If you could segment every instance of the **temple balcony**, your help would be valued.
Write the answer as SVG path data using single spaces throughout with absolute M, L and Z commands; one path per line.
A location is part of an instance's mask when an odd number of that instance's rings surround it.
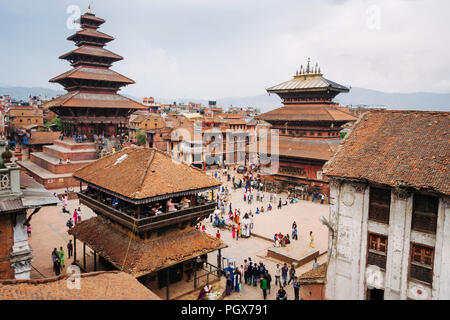
M 194 224 L 197 218 L 202 217 L 206 217 L 213 213 L 217 206 L 216 201 L 198 200 L 197 201 L 196 205 L 174 211 L 163 213 L 156 215 L 140 217 L 136 207 L 126 208 L 121 210 L 114 208 L 111 204 L 110 199 L 101 200 L 95 199 L 93 195 L 87 194 L 85 191 L 77 193 L 80 203 L 84 204 L 93 210 L 94 212 L 130 229 L 134 227 L 137 233 L 141 233 L 172 225 L 187 223 Z

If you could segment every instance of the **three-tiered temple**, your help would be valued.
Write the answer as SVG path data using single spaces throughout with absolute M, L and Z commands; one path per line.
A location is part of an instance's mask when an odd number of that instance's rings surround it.
M 135 83 L 132 79 L 126 77 L 110 69 L 111 64 L 124 58 L 104 48 L 106 44 L 115 38 L 97 30 L 106 20 L 95 16 L 89 8 L 88 12 L 82 15 L 79 20 L 82 29 L 67 38 L 75 43 L 77 48 L 59 57 L 70 62 L 73 69 L 51 79 L 48 81 L 61 84 L 69 92 L 48 102 L 44 106 L 57 114 L 61 118 L 62 128 L 65 135 L 70 136 L 76 134 L 113 136 L 126 131 L 129 115 L 139 109 L 147 109 L 144 105 L 117 93 L 121 87 Z
M 340 143 L 340 131 L 345 123 L 355 121 L 355 117 L 340 109 L 337 103 L 332 100 L 338 93 L 350 91 L 346 87 L 324 78 L 318 65 L 311 67 L 309 58 L 306 67 L 301 66 L 292 79 L 267 89 L 268 93 L 274 93 L 280 96 L 283 106 L 279 108 L 260 115 L 255 118 L 271 123 L 271 129 L 279 129 L 279 169 L 275 174 L 265 175 L 266 182 L 272 181 L 282 189 L 293 187 L 304 191 L 329 193 L 328 181 L 322 175 L 322 167 L 332 156 Z

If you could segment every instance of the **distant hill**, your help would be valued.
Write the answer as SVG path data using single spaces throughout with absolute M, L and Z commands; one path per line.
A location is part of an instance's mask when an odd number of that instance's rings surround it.
M 38 96 L 43 99 L 49 99 L 58 95 L 65 94 L 66 92 L 62 90 L 55 90 L 47 88 L 37 87 L 25 88 L 27 87 L 16 87 L 2 86 L 0 89 L 0 95 L 8 95 L 17 100 L 23 100 L 27 101 L 30 95 L 33 96 Z
M 336 101 L 343 105 L 358 105 L 385 106 L 389 109 L 398 109 L 450 111 L 450 93 L 443 94 L 437 93 L 418 92 L 414 93 L 389 93 L 362 88 L 352 87 L 349 93 L 342 93 L 336 97 Z M 226 109 L 231 106 L 242 107 L 255 107 L 264 112 L 281 106 L 281 99 L 275 94 L 270 94 L 266 93 L 261 95 L 242 97 L 229 97 L 217 99 L 217 105 Z M 16 99 L 21 100 L 27 100 L 30 95 L 35 96 L 39 96 L 44 99 L 48 99 L 65 93 L 65 91 L 46 88 L 32 87 L 34 88 L 0 86 L 0 94 L 7 94 Z M 172 103 L 175 101 L 178 103 L 187 103 L 189 102 L 200 103 L 206 106 L 209 101 L 205 99 L 185 98 L 167 98 L 155 97 L 155 100 L 160 103 Z M 139 101 L 142 99 L 125 94 L 124 95 Z

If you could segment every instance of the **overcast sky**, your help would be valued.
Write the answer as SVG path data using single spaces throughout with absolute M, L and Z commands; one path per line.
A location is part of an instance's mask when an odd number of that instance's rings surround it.
M 225 97 L 258 95 L 265 92 L 265 88 L 290 79 L 301 64 L 305 64 L 308 56 L 320 65 L 325 77 L 344 85 L 391 92 L 405 92 L 424 91 L 450 93 L 450 0 L 244 0 L 93 0 L 92 12 L 107 21 L 99 30 L 116 37 L 106 48 L 125 57 L 111 68 L 137 81 L 121 91 L 139 97 L 145 96 L 216 99 Z M 77 5 L 84 14 L 90 1 L 36 0 L 0 0 L 0 85 L 63 88 L 48 83 L 49 79 L 72 68 L 67 61 L 57 59 L 60 55 L 75 48 L 73 43 L 65 39 L 75 31 L 68 28 L 67 23 L 71 14 L 67 12 L 70 5 Z

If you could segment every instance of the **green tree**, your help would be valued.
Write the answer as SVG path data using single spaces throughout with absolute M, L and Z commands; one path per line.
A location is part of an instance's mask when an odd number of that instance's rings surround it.
M 56 131 L 62 131 L 61 120 L 60 118 L 56 117 L 54 118 L 50 121 L 45 124 L 45 125 L 48 129 L 52 124 L 56 124 Z
M 137 145 L 140 146 L 144 145 L 146 142 L 146 133 L 142 130 L 138 130 L 136 133 Z

